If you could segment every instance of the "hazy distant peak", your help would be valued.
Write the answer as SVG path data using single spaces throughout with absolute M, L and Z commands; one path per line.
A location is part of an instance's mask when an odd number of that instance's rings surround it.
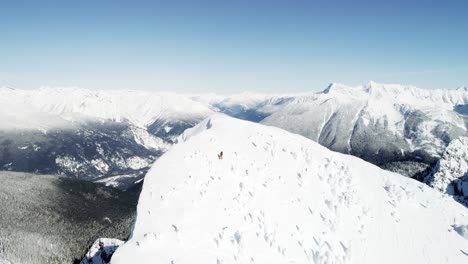
M 14 91 L 15 89 L 15 88 L 8 86 L 2 86 L 1 85 L 0 90 L 5 90 Z
M 350 92 L 354 92 L 351 90 L 355 90 L 355 89 L 351 87 L 340 83 L 337 83 L 333 82 L 335 83 L 331 83 L 321 92 L 325 94 L 334 93 L 345 93 L 349 94 Z

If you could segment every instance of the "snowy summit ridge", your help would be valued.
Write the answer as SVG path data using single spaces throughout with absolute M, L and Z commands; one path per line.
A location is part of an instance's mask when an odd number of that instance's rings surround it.
M 275 128 L 238 120 L 221 115 L 214 115 L 182 135 L 178 143 L 157 161 L 147 175 L 139 201 L 137 218 L 131 239 L 116 251 L 112 259 L 112 264 L 136 263 L 357 263 L 461 263 L 467 260 L 468 240 L 462 235 L 468 224 L 468 213 L 465 207 L 425 185 L 379 168 L 354 157 L 333 152 L 306 138 Z M 224 158 L 219 160 L 217 153 L 224 151 Z

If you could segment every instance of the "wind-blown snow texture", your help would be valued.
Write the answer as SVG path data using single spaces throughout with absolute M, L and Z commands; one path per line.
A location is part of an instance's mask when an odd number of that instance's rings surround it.
M 429 185 L 442 192 L 454 196 L 459 201 L 467 206 L 468 206 L 468 137 L 462 137 L 452 141 L 447 148 L 442 157 L 436 165 L 434 170 L 425 180 Z
M 274 128 L 216 115 L 183 134 L 179 142 L 155 163 L 146 177 L 138 205 L 136 222 L 131 239 L 114 253 L 111 264 L 136 263 L 336 263 L 462 263 L 467 261 L 468 240 L 462 236 L 462 230 L 468 223 L 468 212 L 466 208 L 424 184 L 381 169 L 357 158 L 333 152 L 306 138 Z M 217 153 L 224 151 L 224 159 L 218 160 Z

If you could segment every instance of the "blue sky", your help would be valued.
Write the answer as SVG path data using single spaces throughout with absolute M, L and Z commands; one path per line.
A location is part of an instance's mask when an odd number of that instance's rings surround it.
M 247 90 L 263 92 L 291 92 L 320 90 L 332 81 L 352 85 L 362 84 L 370 80 L 379 82 L 411 84 L 426 88 L 454 88 L 468 83 L 468 4 L 463 1 L 329 1 L 276 0 L 162 1 L 122 1 L 116 0 L 44 1 L 2 0 L 0 6 L 0 85 L 27 89 L 43 86 L 78 86 L 91 89 L 138 89 L 186 92 L 210 92 L 229 93 Z

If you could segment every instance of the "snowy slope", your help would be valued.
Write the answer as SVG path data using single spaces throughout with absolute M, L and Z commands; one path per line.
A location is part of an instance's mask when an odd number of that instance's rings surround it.
M 136 222 L 131 239 L 117 250 L 112 259 L 112 264 L 135 263 L 361 263 L 465 263 L 468 255 L 468 239 L 462 236 L 468 225 L 468 209 L 421 183 L 381 169 L 357 158 L 333 152 L 306 138 L 279 129 L 217 115 L 207 119 L 181 136 L 180 141 L 156 162 L 146 177 L 138 205 Z M 224 159 L 218 160 L 217 153 L 224 151 Z
M 429 185 L 442 192 L 454 196 L 458 200 L 468 206 L 468 137 L 462 137 L 452 141 L 447 148 L 442 157 L 436 165 L 434 170 L 425 180 Z
M 468 93 L 465 89 L 449 90 L 429 90 L 408 86 L 371 83 L 357 87 L 350 87 L 339 84 L 332 84 L 323 91 L 312 95 L 300 96 L 262 121 L 262 123 L 283 128 L 291 132 L 300 134 L 336 151 L 352 154 L 379 165 L 390 162 L 405 160 L 420 160 L 426 163 L 432 163 L 440 157 L 450 140 L 459 136 L 467 135 L 467 128 L 468 120 L 466 115 L 461 114 L 463 106 L 468 104 Z

